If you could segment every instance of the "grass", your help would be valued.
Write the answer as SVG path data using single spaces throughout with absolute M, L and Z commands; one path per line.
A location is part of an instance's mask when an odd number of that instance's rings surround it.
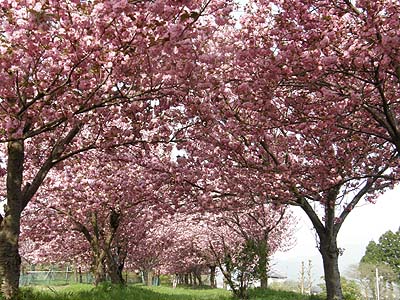
M 255 290 L 250 290 L 249 294 L 251 300 L 264 300 L 268 299 L 269 300 L 322 300 L 323 298 L 316 296 L 312 296 L 302 295 L 294 292 L 278 290 L 266 289 L 253 289 Z
M 174 289 L 170 287 L 147 287 L 140 285 L 134 285 L 126 287 L 121 287 L 106 285 L 96 288 L 90 285 L 75 284 L 67 286 L 40 286 L 33 288 L 22 288 L 22 300 L 31 300 L 232 300 L 230 291 L 218 289 L 200 289 L 178 288 Z
M 175 289 L 166 286 L 154 287 L 147 287 L 140 285 L 133 285 L 126 287 L 119 287 L 106 285 L 96 288 L 90 285 L 84 284 L 73 284 L 66 286 L 39 286 L 32 288 L 22 288 L 22 300 L 31 300 L 232 300 L 232 294 L 228 291 L 220 289 L 212 289 L 208 288 L 200 289 L 198 288 L 194 289 L 187 287 L 179 287 Z M 256 289 L 250 291 L 250 300 L 321 300 L 321 298 L 303 296 L 296 293 L 281 291 Z

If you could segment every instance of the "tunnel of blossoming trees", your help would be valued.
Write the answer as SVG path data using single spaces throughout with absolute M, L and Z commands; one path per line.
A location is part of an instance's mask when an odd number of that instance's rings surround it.
M 229 0 L 82 1 L 28 0 L 16 1 L 0 0 L 0 177 L 1 197 L 4 208 L 0 217 L 0 266 L 1 292 L 6 299 L 18 299 L 21 262 L 49 264 L 71 264 L 92 272 L 95 285 L 109 278 L 113 283 L 124 284 L 123 270 L 141 270 L 149 282 L 153 274 L 169 274 L 184 279 L 188 274 L 200 283 L 202 274 L 209 274 L 211 285 L 215 285 L 215 273 L 218 268 L 237 297 L 245 299 L 248 281 L 255 278 L 267 287 L 270 255 L 292 247 L 296 221 L 289 206 L 299 206 L 314 226 L 324 267 L 324 275 L 328 299 L 343 299 L 340 277 L 337 237 L 343 223 L 356 205 L 363 201 L 371 201 L 397 183 L 399 178 L 398 160 L 400 147 L 399 103 L 400 61 L 400 3 L 396 1 L 333 0 L 305 1 L 283 0 L 251 0 L 239 3 Z

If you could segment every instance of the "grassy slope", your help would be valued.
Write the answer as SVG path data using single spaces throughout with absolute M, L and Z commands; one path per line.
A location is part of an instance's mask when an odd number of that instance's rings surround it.
M 222 289 L 202 289 L 180 288 L 173 289 L 169 287 L 147 287 L 136 285 L 125 288 L 121 288 L 109 286 L 105 286 L 95 289 L 90 285 L 81 285 L 77 284 L 63 287 L 43 287 L 32 289 L 23 289 L 24 299 L 28 300 L 120 300 L 231 300 L 232 296 L 230 292 Z M 251 290 L 250 297 L 251 300 L 307 300 L 320 300 L 317 298 L 310 298 L 295 293 L 269 290 Z

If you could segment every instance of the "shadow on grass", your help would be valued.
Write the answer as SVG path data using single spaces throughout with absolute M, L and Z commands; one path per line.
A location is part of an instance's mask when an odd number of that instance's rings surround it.
M 177 287 L 182 289 L 193 290 L 212 290 L 216 288 L 213 288 L 207 285 L 195 285 L 181 284 L 183 285 L 178 285 Z

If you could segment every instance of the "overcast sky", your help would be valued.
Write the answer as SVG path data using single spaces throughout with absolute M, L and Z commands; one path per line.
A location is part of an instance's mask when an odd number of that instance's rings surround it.
M 382 234 L 389 230 L 396 231 L 400 226 L 400 185 L 393 190 L 389 191 L 377 199 L 376 204 L 365 203 L 353 210 L 345 221 L 339 233 L 338 242 L 338 246 L 345 249 L 339 261 L 341 275 L 346 276 L 346 272 L 351 264 L 358 264 L 365 251 L 367 244 L 372 240 L 377 241 Z M 299 208 L 294 208 L 295 213 L 299 220 L 298 228 L 296 234 L 297 242 L 295 247 L 287 253 L 277 253 L 273 259 L 274 268 L 285 274 L 289 279 L 298 281 L 301 267 L 301 262 L 304 261 L 306 266 L 308 265 L 308 260 L 312 259 L 312 266 L 313 280 L 317 282 L 323 274 L 322 259 L 316 247 L 315 237 L 315 233 L 310 222 L 303 211 Z

